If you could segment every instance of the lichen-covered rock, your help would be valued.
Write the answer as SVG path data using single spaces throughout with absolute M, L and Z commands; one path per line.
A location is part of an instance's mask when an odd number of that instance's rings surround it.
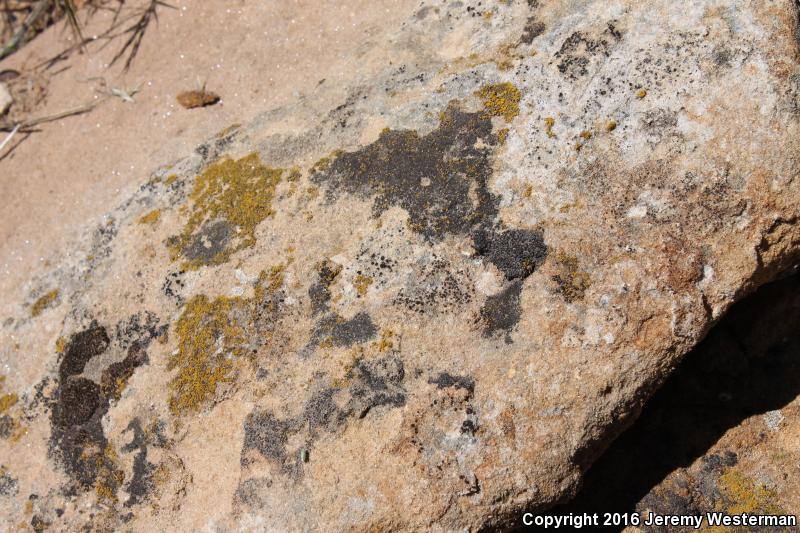
M 370 50 L 356 50 L 354 61 L 385 63 L 385 70 L 341 88 L 327 81 L 296 102 L 219 133 L 189 156 L 164 166 L 88 233 L 80 251 L 52 257 L 50 270 L 34 273 L 23 294 L 3 295 L 18 304 L 3 324 L 2 463 L 0 509 L 9 522 L 68 530 L 88 526 L 100 529 L 459 530 L 504 524 L 523 509 L 542 509 L 574 493 L 583 473 L 682 357 L 735 300 L 792 264 L 798 257 L 800 78 L 795 1 L 483 1 L 427 1 L 391 38 Z M 337 106 L 322 105 L 344 89 L 347 95 Z

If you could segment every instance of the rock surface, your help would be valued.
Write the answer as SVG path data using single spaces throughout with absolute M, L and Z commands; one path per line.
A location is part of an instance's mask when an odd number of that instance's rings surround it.
M 354 61 L 384 66 L 343 88 L 325 80 L 290 104 L 219 132 L 187 157 L 161 166 L 134 194 L 87 231 L 78 248 L 58 254 L 18 292 L 4 295 L 2 419 L 0 509 L 8 524 L 76 528 L 342 530 L 458 530 L 503 525 L 524 509 L 543 509 L 573 494 L 586 468 L 637 414 L 643 402 L 734 301 L 793 264 L 798 255 L 799 120 L 798 11 L 794 1 L 501 1 L 429 1 L 379 46 L 354 51 Z

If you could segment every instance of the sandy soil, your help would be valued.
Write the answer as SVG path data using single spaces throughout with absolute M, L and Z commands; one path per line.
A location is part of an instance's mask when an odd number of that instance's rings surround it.
M 140 50 L 129 71 L 123 72 L 122 61 L 109 68 L 108 64 L 125 39 L 120 37 L 103 48 L 99 42 L 89 45 L 85 53 L 77 53 L 51 68 L 47 100 L 35 115 L 55 113 L 100 98 L 101 77 L 107 86 L 125 89 L 139 88 L 134 104 L 112 97 L 89 113 L 42 125 L 39 132 L 15 138 L 0 154 L 0 195 L 4 200 L 0 215 L 0 293 L 14 300 L 24 299 L 24 286 L 37 264 L 64 250 L 82 228 L 96 220 L 148 178 L 153 169 L 188 154 L 196 145 L 231 124 L 248 121 L 257 113 L 288 102 L 299 94 L 311 92 L 323 78 L 333 85 L 371 67 L 352 60 L 354 51 L 382 39 L 410 14 L 417 2 L 406 0 L 269 0 L 265 1 L 177 0 L 170 2 L 176 9 L 159 9 L 158 22 L 149 26 Z M 45 32 L 21 51 L 0 63 L 0 69 L 29 69 L 71 45 L 72 35 L 61 23 Z M 222 97 L 220 104 L 200 109 L 184 110 L 174 98 L 181 91 L 199 88 L 202 84 Z M 109 26 L 110 14 L 100 12 L 87 22 L 84 31 L 87 36 L 99 34 Z M 138 0 L 127 3 L 134 9 L 146 3 Z

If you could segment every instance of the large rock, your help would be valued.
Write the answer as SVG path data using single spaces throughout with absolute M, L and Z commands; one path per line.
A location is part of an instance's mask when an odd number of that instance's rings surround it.
M 220 132 L 188 157 L 160 167 L 135 195 L 107 214 L 78 247 L 53 257 L 19 294 L 3 295 L 20 303 L 3 324 L 3 515 L 10 522 L 57 527 L 278 530 L 473 529 L 510 522 L 522 509 L 542 509 L 575 493 L 582 474 L 676 364 L 735 300 L 791 265 L 798 253 L 798 10 L 793 0 L 738 2 L 514 1 L 426 2 L 384 46 L 355 52 L 355 61 L 385 63 L 382 74 L 359 80 L 335 106 L 327 103 L 343 89 L 328 79 L 294 103 Z

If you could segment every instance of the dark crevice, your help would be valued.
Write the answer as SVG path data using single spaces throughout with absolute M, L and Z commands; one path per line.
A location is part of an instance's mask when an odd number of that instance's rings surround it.
M 583 487 L 573 500 L 542 513 L 549 515 L 616 512 L 623 513 L 659 506 L 673 514 L 713 511 L 679 497 L 667 502 L 661 493 L 655 490 L 672 472 L 687 467 L 702 457 L 707 469 L 725 467 L 736 461 L 735 450 L 719 450 L 712 454 L 707 453 L 728 430 L 740 425 L 747 418 L 785 407 L 800 394 L 800 273 L 796 273 L 765 286 L 735 305 L 700 344 L 687 356 L 675 372 L 645 406 L 638 420 L 612 444 L 587 472 Z M 623 526 L 599 528 L 592 526 L 581 530 L 621 531 Z M 526 527 L 518 531 L 536 531 L 536 527 Z M 578 530 L 561 527 L 560 532 Z

